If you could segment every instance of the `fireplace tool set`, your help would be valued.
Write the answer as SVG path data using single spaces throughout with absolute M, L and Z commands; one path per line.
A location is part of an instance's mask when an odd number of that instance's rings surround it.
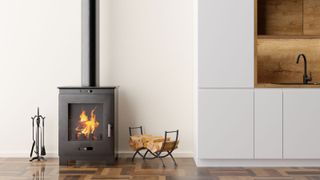
M 32 139 L 33 141 L 31 150 L 30 155 L 30 161 L 36 160 L 41 161 L 39 160 L 44 160 L 44 155 L 45 157 L 46 153 L 44 142 L 44 123 L 45 117 L 39 114 L 39 108 L 37 108 L 37 115 L 31 117 L 32 121 Z M 34 152 L 36 156 L 34 157 L 32 157 L 32 156 Z

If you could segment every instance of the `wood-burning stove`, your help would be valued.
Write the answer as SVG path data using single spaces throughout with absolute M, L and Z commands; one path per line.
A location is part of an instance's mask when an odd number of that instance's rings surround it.
M 102 160 L 110 164 L 114 163 L 116 158 L 117 144 L 117 88 L 115 87 L 77 88 L 79 87 L 61 87 L 59 95 L 59 158 L 61 165 L 67 165 L 69 160 L 101 161 Z
M 98 82 L 99 66 L 99 0 L 82 0 L 82 87 L 59 87 L 59 156 L 61 165 L 66 165 L 69 160 L 79 160 L 92 161 L 103 160 L 110 164 L 114 163 L 116 158 L 117 144 L 117 87 L 99 87 Z

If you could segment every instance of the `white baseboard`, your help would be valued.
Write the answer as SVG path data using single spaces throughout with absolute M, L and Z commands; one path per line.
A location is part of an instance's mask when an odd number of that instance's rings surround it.
M 173 152 L 174 157 L 177 158 L 193 158 L 193 153 L 191 152 Z M 134 152 L 135 151 L 118 151 L 118 154 L 120 158 L 129 158 L 133 156 Z M 138 158 L 141 156 L 135 156 Z
M 22 153 L 0 153 L 0 158 L 29 158 L 29 156 L 30 154 L 26 152 Z M 193 153 L 191 152 L 175 152 L 173 153 L 174 157 L 181 158 L 193 158 Z M 120 158 L 125 158 L 132 157 L 134 152 L 135 151 L 119 151 L 118 154 Z M 47 153 L 46 157 L 49 158 L 59 158 L 58 153 Z
M 27 153 L 25 152 L 23 153 L 0 153 L 0 158 L 29 158 L 30 154 L 31 153 Z M 48 154 L 44 157 L 51 158 L 57 158 L 58 156 L 58 154 L 56 153 L 46 153 Z
M 207 160 L 199 159 L 195 161 L 198 167 L 320 167 L 320 160 L 290 160 L 286 159 L 280 160 Z

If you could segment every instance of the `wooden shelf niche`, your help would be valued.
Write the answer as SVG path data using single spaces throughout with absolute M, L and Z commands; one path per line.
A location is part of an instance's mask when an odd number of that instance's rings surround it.
M 258 35 L 303 35 L 302 28 L 303 30 L 302 10 L 303 4 L 302 0 L 258 0 Z
M 320 82 L 320 0 L 256 0 L 256 5 L 257 11 L 256 16 L 256 24 L 257 28 L 256 35 L 256 48 L 255 71 L 255 83 L 256 87 L 273 87 L 272 83 L 302 82 L 303 70 L 303 61 L 296 65 L 296 58 L 298 54 L 303 53 L 306 55 L 308 63 L 308 71 L 312 72 L 313 82 Z M 290 84 L 288 87 L 292 87 Z
M 320 35 L 320 0 L 258 0 L 258 35 L 269 35 L 274 36 L 278 35 L 281 36 L 286 35 L 284 36 L 313 35 Z

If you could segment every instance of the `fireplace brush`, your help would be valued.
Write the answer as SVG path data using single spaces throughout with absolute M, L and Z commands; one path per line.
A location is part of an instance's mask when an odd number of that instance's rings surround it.
M 45 117 L 43 117 L 42 122 L 42 129 L 41 140 L 42 138 L 41 145 L 41 154 L 42 156 L 46 155 L 46 151 L 44 143 L 44 123 Z
M 46 155 L 46 152 L 44 144 L 44 121 L 45 117 L 39 114 L 39 108 L 37 108 L 37 115 L 31 117 L 32 121 L 32 139 L 33 141 L 31 150 L 30 155 L 30 161 L 36 160 L 40 161 L 41 159 L 44 160 L 44 157 L 42 156 Z M 32 156 L 34 152 L 36 155 L 37 156 L 33 157 Z M 36 127 L 33 125 L 36 124 Z M 42 121 L 42 125 L 41 123 Z

